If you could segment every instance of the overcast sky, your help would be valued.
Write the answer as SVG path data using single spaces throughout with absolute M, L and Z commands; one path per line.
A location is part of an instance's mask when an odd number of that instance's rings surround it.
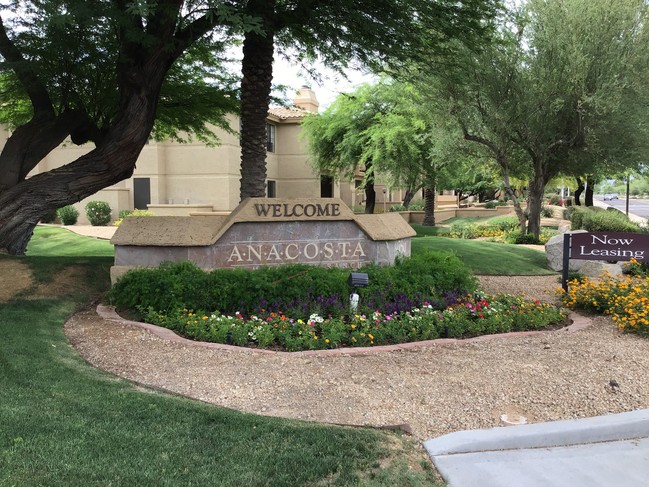
M 285 92 L 290 101 L 298 89 L 304 85 L 310 86 L 314 91 L 320 104 L 320 111 L 324 110 L 333 102 L 337 95 L 343 92 L 349 92 L 362 83 L 371 81 L 373 77 L 359 71 L 350 69 L 346 73 L 349 80 L 346 80 L 339 75 L 328 69 L 321 64 L 317 66 L 317 70 L 322 79 L 321 82 L 314 81 L 300 66 L 291 65 L 285 60 L 276 55 L 273 72 L 274 76 L 273 83 L 276 85 L 285 85 L 290 88 Z

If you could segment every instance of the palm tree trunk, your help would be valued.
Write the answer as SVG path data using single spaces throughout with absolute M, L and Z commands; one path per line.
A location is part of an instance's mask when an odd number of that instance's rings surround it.
M 435 226 L 436 222 L 435 219 L 435 202 L 436 192 L 434 188 L 428 188 L 428 187 L 424 189 L 424 212 L 425 210 L 424 218 L 422 224 L 425 226 Z
M 574 193 L 574 197 L 575 205 L 577 206 L 581 206 L 580 197 L 583 192 L 585 188 L 585 187 L 581 178 L 580 177 L 576 177 L 576 181 L 578 186 Z
M 249 10 L 263 19 L 265 26 L 265 35 L 254 32 L 247 32 L 244 37 L 243 50 L 241 92 L 241 164 L 240 199 L 265 196 L 267 139 L 266 127 L 273 74 L 272 69 L 274 45 L 274 35 L 271 25 L 271 20 L 274 13 L 274 1 L 260 0 L 251 0 L 248 6 Z

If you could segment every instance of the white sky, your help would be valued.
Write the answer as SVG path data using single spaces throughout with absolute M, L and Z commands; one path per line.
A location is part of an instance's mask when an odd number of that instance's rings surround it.
M 346 75 L 350 79 L 346 80 L 336 73 L 328 69 L 322 64 L 316 65 L 316 69 L 321 78 L 321 82 L 316 82 L 299 66 L 289 64 L 287 61 L 276 55 L 273 72 L 274 76 L 273 81 L 274 85 L 286 85 L 288 88 L 285 95 L 291 100 L 295 92 L 303 85 L 310 86 L 315 93 L 320 105 L 320 111 L 326 109 L 340 93 L 353 91 L 358 86 L 363 83 L 372 81 L 373 76 L 353 69 L 347 70 Z

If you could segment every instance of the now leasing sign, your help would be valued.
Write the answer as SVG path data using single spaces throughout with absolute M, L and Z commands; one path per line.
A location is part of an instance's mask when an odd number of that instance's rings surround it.
M 571 244 L 570 259 L 593 260 L 620 261 L 629 261 L 633 259 L 640 261 L 647 261 L 649 256 L 649 235 L 626 233 L 603 232 L 599 233 L 577 233 L 571 235 Z
M 568 290 L 569 261 L 573 259 L 580 260 L 601 260 L 614 262 L 635 260 L 646 263 L 649 259 L 649 235 L 629 233 L 609 232 L 599 232 L 597 233 L 584 233 L 564 234 L 563 257 L 562 288 L 566 291 Z

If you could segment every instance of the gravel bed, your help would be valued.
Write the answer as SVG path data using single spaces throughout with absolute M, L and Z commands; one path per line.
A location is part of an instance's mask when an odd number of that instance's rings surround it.
M 425 439 L 454 431 L 503 425 L 503 419 L 523 417 L 532 422 L 584 417 L 649 407 L 649 383 L 645 375 L 649 367 L 649 340 L 618 332 L 608 317 L 593 317 L 593 326 L 577 332 L 554 331 L 535 336 L 516 337 L 356 356 L 335 355 L 313 357 L 257 354 L 246 351 L 216 350 L 167 342 L 138 327 L 103 320 L 92 310 L 72 316 L 65 328 L 69 340 L 91 364 L 138 383 L 170 391 L 222 406 L 258 414 L 342 424 L 381 426 L 407 424 L 416 438 Z M 556 276 L 532 277 L 509 277 L 480 278 L 484 289 L 493 292 L 523 292 L 539 299 L 555 299 L 552 292 L 558 285 Z

